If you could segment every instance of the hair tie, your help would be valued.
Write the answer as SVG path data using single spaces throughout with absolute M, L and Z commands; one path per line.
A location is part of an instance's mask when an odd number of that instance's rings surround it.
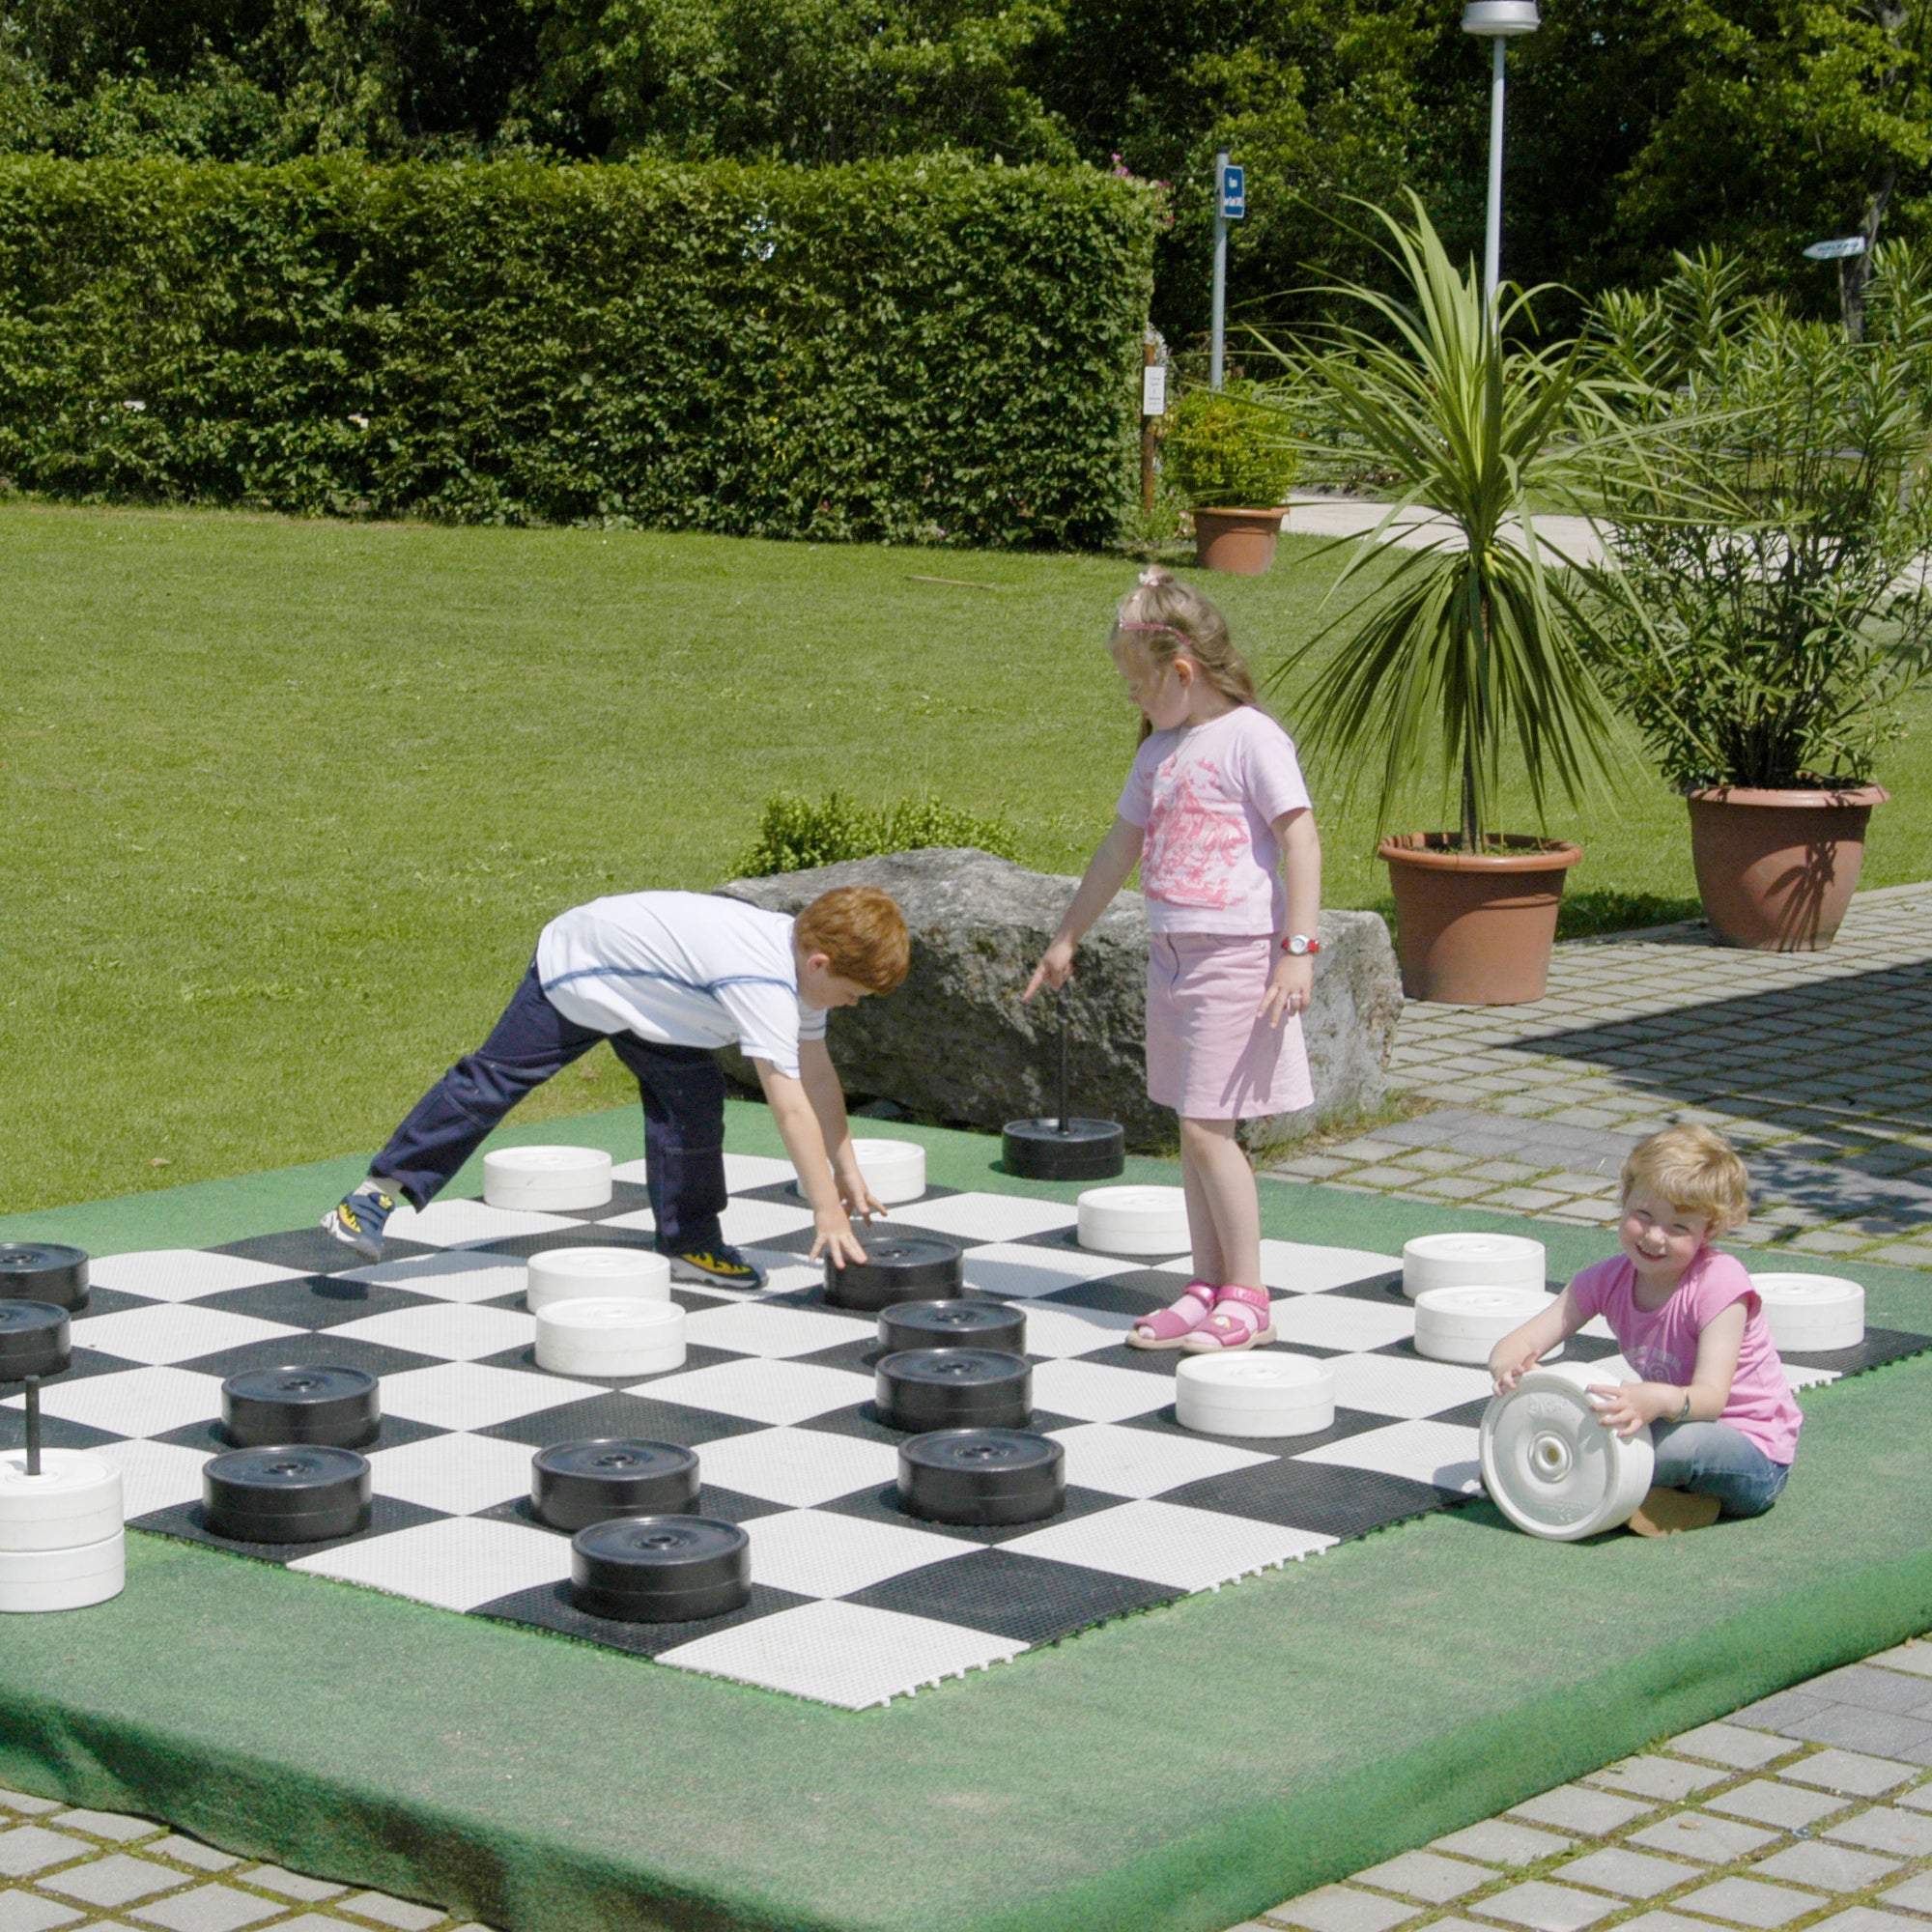
M 1157 566 L 1150 566 L 1139 575 L 1138 582 L 1140 586 L 1148 588 L 1154 587 L 1163 581 L 1163 574 Z

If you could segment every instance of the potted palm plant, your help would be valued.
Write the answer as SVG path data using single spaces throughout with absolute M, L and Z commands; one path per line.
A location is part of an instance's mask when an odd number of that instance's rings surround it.
M 1411 194 L 1411 222 L 1376 211 L 1393 240 L 1387 251 L 1404 286 L 1398 297 L 1354 284 L 1336 291 L 1367 311 L 1374 328 L 1343 326 L 1323 344 L 1278 351 L 1296 388 L 1310 392 L 1351 454 L 1391 481 L 1391 498 L 1374 536 L 1426 518 L 1407 548 L 1342 541 L 1323 550 L 1346 556 L 1335 590 L 1368 569 L 1375 580 L 1350 609 L 1277 669 L 1277 680 L 1312 664 L 1314 678 L 1297 702 L 1297 732 L 1328 753 L 1334 771 L 1364 773 L 1378 788 L 1378 833 L 1418 770 L 1438 762 L 1459 794 L 1457 829 L 1383 837 L 1378 850 L 1391 870 L 1405 991 L 1411 997 L 1469 1004 L 1518 1003 L 1542 997 L 1565 873 L 1582 857 L 1576 843 L 1496 830 L 1506 753 L 1516 753 L 1541 822 L 1552 785 L 1577 802 L 1605 777 L 1614 726 L 1603 693 L 1579 647 L 1576 587 L 1535 525 L 1537 510 L 1586 510 L 1605 443 L 1626 438 L 1588 343 L 1528 348 L 1531 294 L 1515 294 L 1500 308 L 1485 299 L 1474 270 L 1454 267 L 1419 200 Z
M 1921 485 L 1929 430 L 1924 349 L 1932 329 L 1925 263 L 1909 249 L 1887 249 L 1874 262 L 1867 337 L 1854 342 L 1837 327 L 1795 321 L 1775 302 L 1739 299 L 1740 270 L 1713 254 L 1687 261 L 1661 290 L 1602 304 L 1598 326 L 1644 387 L 1652 418 L 1683 421 L 1647 471 L 1629 470 L 1605 491 L 1607 557 L 1588 573 L 1598 600 L 1592 654 L 1602 676 L 1636 724 L 1663 774 L 1687 798 L 1698 892 L 1715 936 L 1727 945 L 1780 952 L 1829 947 L 1860 876 L 1868 819 L 1889 794 L 1871 780 L 1879 753 L 1901 730 L 1898 700 L 1922 673 L 1932 642 L 1932 601 L 1922 562 L 1932 546 L 1932 503 Z
M 1162 442 L 1162 461 L 1193 513 L 1197 562 L 1208 570 L 1259 575 L 1269 569 L 1286 510 L 1284 499 L 1299 468 L 1299 450 L 1282 427 L 1279 412 L 1260 403 L 1251 385 L 1234 383 L 1221 390 L 1197 389 L 1184 396 L 1171 414 Z

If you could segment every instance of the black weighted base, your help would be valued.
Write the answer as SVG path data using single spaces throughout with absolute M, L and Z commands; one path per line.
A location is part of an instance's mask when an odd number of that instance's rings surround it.
M 203 1510 L 207 1527 L 215 1534 L 245 1542 L 281 1543 L 317 1542 L 357 1533 L 369 1524 L 373 1475 L 367 1459 L 352 1451 L 322 1444 L 254 1446 L 215 1456 L 203 1467 Z
M 623 1622 L 685 1622 L 721 1615 L 745 1605 L 751 1595 L 749 1538 L 738 1525 L 689 1515 L 661 1515 L 604 1521 L 579 1531 L 572 1541 L 572 1598 L 586 1614 Z
M 74 1312 L 84 1310 L 89 1300 L 89 1257 L 84 1250 L 61 1244 L 31 1242 L 0 1242 L 0 1298 L 21 1298 L 49 1304 Z
M 828 1257 L 825 1266 L 826 1296 L 831 1305 L 854 1311 L 875 1312 L 901 1301 L 956 1296 L 963 1292 L 962 1251 L 952 1244 L 931 1239 L 904 1238 L 860 1233 L 868 1259 L 865 1263 L 838 1268 Z
M 923 1434 L 900 1445 L 897 1486 L 899 1505 L 909 1515 L 951 1523 L 980 1526 L 1028 1522 L 1060 1513 L 1065 1502 L 1065 1447 L 1049 1437 L 1008 1429 L 962 1429 Z
M 875 1405 L 886 1425 L 917 1433 L 962 1428 L 1022 1429 L 1032 1417 L 1031 1365 L 1020 1355 L 979 1348 L 941 1348 L 900 1351 L 882 1358 L 875 1369 Z
M 700 1491 L 698 1459 L 693 1451 L 675 1444 L 642 1439 L 597 1438 L 555 1444 L 538 1451 L 532 1459 L 531 1500 L 538 1517 L 554 1528 L 575 1532 L 613 1519 L 695 1513 Z
M 1055 1180 L 1097 1180 L 1120 1177 L 1124 1169 L 1124 1130 L 1119 1123 L 1095 1119 L 1069 1118 L 1063 1128 L 1058 1120 L 1050 1118 L 1013 1121 L 1003 1129 L 1003 1164 L 1009 1174 L 1030 1179 Z
M 902 1302 L 881 1312 L 878 1324 L 878 1341 L 886 1352 L 966 1346 L 1020 1354 L 1025 1352 L 1026 1315 L 1023 1309 L 1005 1304 L 955 1299 Z
M 382 1413 L 377 1377 L 355 1368 L 290 1366 L 238 1374 L 222 1383 L 222 1418 L 228 1437 L 240 1447 L 311 1443 L 357 1450 L 378 1440 Z
M 38 1300 L 0 1300 L 0 1383 L 59 1375 L 70 1367 L 71 1348 L 69 1313 L 66 1308 Z

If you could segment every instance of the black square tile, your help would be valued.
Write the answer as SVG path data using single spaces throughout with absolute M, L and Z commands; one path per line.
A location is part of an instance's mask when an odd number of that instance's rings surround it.
M 1043 1307 L 1062 1305 L 1138 1317 L 1170 1306 L 1180 1294 L 1186 1284 L 1182 1277 L 1150 1268 L 1128 1270 L 1060 1290 L 1032 1299 Z
M 321 1331 L 283 1337 L 272 1337 L 179 1363 L 180 1367 L 221 1379 L 242 1373 L 289 1366 L 355 1368 L 380 1378 L 439 1365 L 444 1359 Z
M 789 1506 L 751 1496 L 713 1485 L 703 1486 L 696 1509 L 693 1513 L 717 1520 L 741 1523 L 786 1512 Z M 514 1522 L 543 1530 L 568 1542 L 570 1534 L 544 1521 L 526 1494 L 476 1513 L 480 1519 Z
M 1392 1302 L 1398 1306 L 1411 1305 L 1404 1288 L 1402 1275 L 1399 1271 L 1387 1275 L 1375 1277 L 1321 1291 L 1321 1294 L 1368 1301 L 1386 1306 Z
M 873 1401 L 868 1400 L 802 1421 L 795 1426 L 804 1430 L 895 1445 L 922 1432 L 892 1427 L 882 1419 Z M 1076 1419 L 1037 1408 L 1024 1427 L 1036 1435 L 1076 1426 Z
M 990 1548 L 1054 1524 L 1122 1506 L 1122 1497 L 1069 1486 L 1063 1508 L 1052 1516 L 1020 1524 L 982 1526 L 945 1523 L 913 1515 L 900 1507 L 895 1484 L 887 1484 L 857 1492 L 818 1506 L 826 1512 L 901 1527 L 911 1527 Z
M 743 1358 L 733 1352 L 693 1345 L 688 1348 L 685 1361 L 677 1369 L 661 1371 L 649 1376 L 634 1374 L 603 1378 L 573 1371 L 566 1378 L 574 1382 L 597 1384 L 614 1390 L 642 1385 L 669 1375 L 687 1373 Z M 520 1345 L 480 1359 L 478 1365 L 536 1374 L 548 1374 L 536 1362 L 533 1342 Z
M 305 1273 L 329 1274 L 373 1265 L 318 1226 L 252 1237 L 215 1247 L 209 1251 L 298 1269 Z M 436 1247 L 393 1237 L 384 1240 L 383 1258 L 385 1264 L 437 1252 Z M 318 1220 L 325 1209 L 318 1208 Z
M 501 1258 L 527 1260 L 530 1256 L 560 1249 L 582 1247 L 616 1247 L 645 1253 L 657 1252 L 653 1231 L 613 1227 L 598 1222 L 586 1222 L 571 1227 L 523 1236 L 502 1236 L 472 1244 L 464 1244 L 464 1251 Z
M 370 1526 L 355 1535 L 310 1543 L 271 1544 L 245 1542 L 220 1537 L 208 1528 L 199 1500 L 156 1511 L 130 1521 L 128 1526 L 284 1565 L 307 1556 L 443 1519 L 447 1514 L 378 1494 L 373 1498 Z
M 842 1342 L 804 1355 L 786 1358 L 805 1364 L 827 1367 L 867 1375 L 871 1374 L 886 1351 L 874 1336 Z
M 1160 1500 L 1179 1506 L 1213 1510 L 1345 1539 L 1444 1507 L 1453 1498 L 1430 1485 L 1374 1471 L 1283 1459 L 1193 1483 L 1165 1493 Z
M 919 1226 L 916 1221 L 917 1204 L 910 1204 L 903 1220 L 898 1209 L 887 1222 L 872 1224 L 876 1231 L 898 1239 L 928 1241 L 941 1244 L 961 1252 L 975 1243 L 956 1235 Z M 809 1226 L 786 1235 L 765 1237 L 749 1245 L 756 1249 L 792 1255 L 802 1258 L 808 1256 L 816 1236 L 813 1229 Z M 863 1227 L 859 1236 L 863 1244 L 865 1236 Z
M 670 1624 L 622 1623 L 590 1616 L 575 1606 L 568 1582 L 555 1582 L 518 1592 L 473 1608 L 469 1614 L 543 1630 L 639 1656 L 653 1657 L 702 1636 L 728 1630 L 813 1600 L 753 1583 L 749 1603 L 742 1608 L 711 1619 Z
M 311 1330 L 321 1330 L 378 1315 L 423 1307 L 450 1306 L 437 1298 L 405 1290 L 338 1276 L 313 1275 L 303 1278 L 226 1291 L 197 1300 L 193 1305 L 255 1318 Z
M 1932 1338 L 1880 1328 L 1868 1328 L 1861 1342 L 1851 1349 L 1819 1352 L 1779 1351 L 1782 1358 L 1795 1366 L 1835 1371 L 1844 1377 L 1911 1357 L 1932 1347 Z
M 1037 1644 L 1051 1641 L 1110 1617 L 1178 1600 L 1184 1592 L 1119 1575 L 990 1547 L 898 1575 L 844 1600 L 871 1607 L 923 1616 Z
M 71 1312 L 71 1320 L 75 1321 L 117 1314 L 139 1308 L 164 1305 L 154 1297 L 142 1296 L 108 1288 L 97 1286 L 91 1289 L 85 1308 Z M 209 1305 L 206 1301 L 195 1305 Z
M 614 1179 L 611 1185 L 611 1198 L 609 1203 L 594 1208 L 570 1209 L 572 1217 L 593 1222 L 647 1210 L 651 1206 L 645 1184 Z
M 795 1179 L 775 1181 L 753 1188 L 735 1191 L 733 1200 L 753 1200 L 804 1208 L 805 1203 L 797 1182 Z M 920 1200 L 891 1206 L 888 1217 L 890 1224 L 895 1227 L 901 1216 L 916 1216 L 923 1202 L 935 1202 L 955 1196 L 963 1190 L 929 1182 Z M 866 1138 L 861 1130 L 856 1137 Z
M 1116 1259 L 1122 1270 L 1159 1274 L 1156 1264 L 1180 1260 L 1186 1256 L 1185 1248 L 1150 1256 L 1123 1255 L 1114 1251 L 1083 1245 L 1079 1240 L 1077 1226 L 1067 1226 L 1022 1238 L 1017 1244 L 1078 1257 L 1084 1262 Z M 1184 1284 L 1184 1279 L 1167 1273 L 1162 1278 L 1172 1283 L 1167 1298 L 1171 1301 Z
M 83 1450 L 125 1439 L 105 1431 L 67 1419 L 43 1413 L 42 1441 L 44 1448 Z M 24 1449 L 26 1435 L 24 1408 L 0 1406 L 0 1450 Z
M 151 1439 L 164 1443 L 211 1453 L 223 1453 L 238 1446 L 227 1435 L 217 1415 L 180 1426 Z M 452 1433 L 442 1428 L 393 1415 L 381 1417 L 378 1439 L 359 1452 L 372 1455 L 381 1450 L 395 1448 Z
M 50 1391 L 70 1382 L 142 1369 L 149 1365 L 82 1347 L 74 1347 L 71 1351 L 70 1367 L 57 1376 L 43 1378 L 42 1389 Z M 0 1382 L 0 1400 L 18 1400 L 22 1386 L 15 1382 Z
M 1213 1435 L 1179 1425 L 1173 1403 L 1157 1411 L 1125 1419 L 1120 1426 L 1190 1439 L 1210 1440 L 1257 1454 L 1285 1457 L 1300 1455 L 1366 1432 L 1390 1427 L 1393 1417 L 1337 1406 L 1333 1423 L 1322 1431 L 1284 1437 L 1255 1437 Z
M 1473 1428 L 1479 1427 L 1488 1408 L 1491 1398 L 1481 1397 L 1447 1409 L 1434 1412 L 1426 1419 L 1435 1422 Z
M 1591 1336 L 1578 1333 L 1568 1338 L 1564 1346 L 1564 1357 L 1571 1360 L 1585 1362 L 1604 1360 L 1620 1353 L 1620 1348 L 1613 1338 Z
M 566 1441 L 611 1437 L 669 1441 L 694 1449 L 708 1441 L 760 1431 L 766 1425 L 614 1391 L 580 1400 L 472 1432 L 536 1448 Z

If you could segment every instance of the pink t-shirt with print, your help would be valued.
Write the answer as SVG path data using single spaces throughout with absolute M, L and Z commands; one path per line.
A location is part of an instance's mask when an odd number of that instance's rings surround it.
M 1117 808 L 1119 815 L 1147 833 L 1141 861 L 1142 886 L 1151 930 L 1252 936 L 1279 934 L 1286 908 L 1286 890 L 1271 823 L 1285 812 L 1311 807 L 1293 743 L 1272 717 L 1245 704 L 1204 724 L 1153 732 L 1140 747 Z
M 1734 1256 L 1702 1247 L 1660 1310 L 1645 1312 L 1635 1304 L 1635 1268 L 1622 1254 L 1581 1270 L 1569 1285 L 1577 1309 L 1585 1317 L 1602 1314 L 1638 1379 L 1685 1387 L 1692 1379 L 1700 1332 L 1722 1311 L 1741 1298 L 1748 1306 L 1745 1334 L 1727 1403 L 1719 1420 L 1735 1427 L 1776 1463 L 1792 1463 L 1803 1417 L 1793 1397 L 1770 1333 L 1759 1297 L 1744 1265 Z

